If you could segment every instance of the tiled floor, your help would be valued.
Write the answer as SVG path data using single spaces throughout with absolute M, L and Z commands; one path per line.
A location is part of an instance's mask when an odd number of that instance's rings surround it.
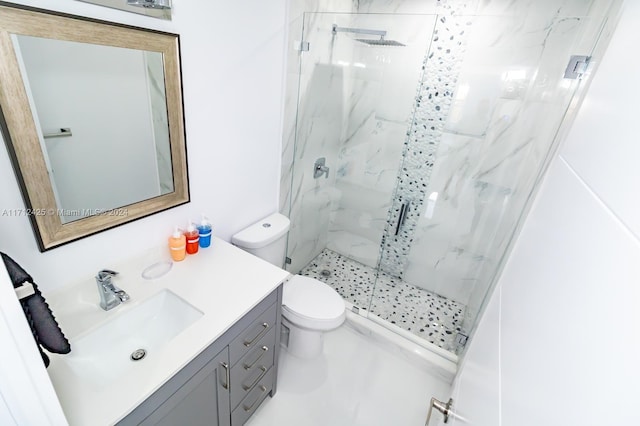
M 423 426 L 430 398 L 434 396 L 441 400 L 447 400 L 450 395 L 450 384 L 392 350 L 384 344 L 364 336 L 349 326 L 348 321 L 344 326 L 325 334 L 324 354 L 316 360 L 305 361 L 292 356 L 282 349 L 279 365 L 278 390 L 274 397 L 266 400 L 249 421 L 246 426 L 387 426 L 391 425 L 414 426 Z
M 326 248 L 299 273 L 328 283 L 348 302 L 356 306 L 367 310 L 384 320 L 416 335 L 444 349 L 455 352 L 454 340 L 460 329 L 460 322 L 464 316 L 465 306 L 404 282 L 383 272 L 378 273 L 375 269 L 352 260 Z

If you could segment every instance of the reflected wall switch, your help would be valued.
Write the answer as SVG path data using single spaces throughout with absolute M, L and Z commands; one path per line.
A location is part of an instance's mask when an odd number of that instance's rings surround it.
M 303 52 L 309 51 L 310 47 L 310 46 L 309 42 L 302 40 L 303 41 L 297 40 L 293 42 L 294 46 L 293 45 L 294 50 L 298 51 Z
M 428 219 L 431 219 L 434 213 L 435 207 L 437 200 L 438 196 L 438 192 L 432 192 L 429 196 L 426 202 L 426 206 L 425 210 L 424 217 Z

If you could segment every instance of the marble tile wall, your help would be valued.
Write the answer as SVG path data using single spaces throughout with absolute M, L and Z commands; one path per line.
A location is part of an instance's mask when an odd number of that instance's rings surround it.
M 407 13 L 432 14 L 436 12 L 450 13 L 453 5 L 475 5 L 475 1 L 366 2 L 339 0 L 315 2 L 291 1 L 288 70 L 285 107 L 280 206 L 280 210 L 292 218 L 288 252 L 293 261 L 288 270 L 296 272 L 316 255 L 325 244 L 335 250 L 370 266 L 377 266 L 380 244 L 392 198 L 396 172 L 401 163 L 401 155 L 421 70 L 421 63 L 427 50 L 435 17 L 422 15 L 397 15 Z M 337 173 L 324 182 L 316 182 L 313 186 L 305 177 L 312 166 L 307 163 L 315 160 L 309 152 L 300 153 L 300 144 L 307 144 L 313 139 L 307 139 L 308 126 L 313 122 L 312 133 L 319 133 L 319 110 L 313 101 L 323 97 L 322 103 L 331 110 L 331 117 L 325 117 L 329 123 L 342 114 L 341 129 L 342 145 L 332 171 Z M 351 35 L 343 34 L 333 38 L 326 31 L 334 23 L 344 26 L 388 30 L 388 38 L 397 39 L 408 46 L 401 48 L 375 48 L 353 41 Z M 335 77 L 342 80 L 343 96 L 339 97 L 337 84 L 325 93 L 316 92 L 322 87 L 314 69 L 315 63 L 335 66 Z M 312 47 L 310 51 L 301 54 L 293 48 L 302 37 L 303 28 Z M 323 157 L 334 158 L 333 145 L 326 143 L 339 130 L 334 127 L 324 140 Z M 317 219 L 310 220 L 317 205 L 331 206 L 329 223 L 324 210 L 316 210 Z M 300 202 L 303 198 L 313 206 L 305 206 Z M 396 15 L 366 15 L 369 13 L 384 13 Z M 356 16 L 352 12 L 364 12 Z
M 458 14 L 472 14 L 476 13 L 480 0 L 358 0 L 357 5 L 357 13 L 377 13 L 400 14 L 449 14 L 453 11 Z
M 281 209 L 291 220 L 288 244 L 288 255 L 292 262 L 287 268 L 296 273 L 327 246 L 329 219 L 332 204 L 339 195 L 335 188 L 337 157 L 343 132 L 343 123 L 346 110 L 344 97 L 347 71 L 342 64 L 351 57 L 350 46 L 333 38 L 331 32 L 334 22 L 344 26 L 349 21 L 349 15 L 316 13 L 304 13 L 299 29 L 305 28 L 304 38 L 313 48 L 301 54 L 294 49 L 289 59 L 297 63 L 290 71 L 289 86 L 295 85 L 295 95 L 287 93 L 285 109 L 285 141 L 283 145 L 283 169 L 281 185 Z M 315 160 L 325 157 L 330 170 L 328 177 L 316 179 L 312 176 Z M 339 3 L 333 2 L 327 6 L 339 8 Z M 348 11 L 351 3 L 345 4 L 344 9 Z M 294 20 L 292 27 L 299 23 Z
M 357 13 L 385 13 L 408 14 L 445 14 L 453 9 L 458 14 L 484 16 L 494 15 L 511 16 L 534 16 L 549 16 L 549 10 L 561 17 L 587 15 L 596 7 L 600 7 L 603 2 L 595 0 L 462 0 L 357 0 Z
M 544 166 L 558 130 L 579 81 L 563 79 L 562 75 L 570 54 L 589 52 L 600 24 L 600 17 L 561 16 L 551 13 L 547 16 L 475 17 L 453 104 L 436 156 L 436 163 L 428 190 L 429 195 L 438 192 L 438 199 L 430 218 L 423 209 L 403 277 L 406 281 L 467 305 L 464 330 L 473 324 L 496 273 L 528 199 Z M 589 12 L 586 2 L 571 2 L 574 11 L 580 3 L 584 7 L 578 11 Z
M 379 249 L 399 165 L 416 88 L 421 72 L 421 62 L 428 45 L 435 16 L 414 16 L 390 17 L 341 13 L 305 13 L 304 18 L 291 20 L 291 38 L 293 45 L 304 27 L 304 37 L 311 47 L 308 53 L 290 53 L 285 113 L 280 209 L 292 219 L 288 251 L 292 262 L 287 269 L 296 273 L 326 246 L 368 265 L 377 266 Z M 343 33 L 333 36 L 330 31 L 334 23 L 343 26 L 388 30 L 388 39 L 397 39 L 408 46 L 400 48 L 372 47 L 355 41 L 353 35 Z M 325 157 L 330 168 L 329 179 L 311 179 L 313 163 L 318 157 Z M 333 2 L 334 12 L 356 11 L 352 4 Z
M 476 14 L 482 16 L 498 15 L 505 16 L 530 17 L 534 19 L 552 16 L 560 17 L 575 16 L 587 16 L 597 4 L 603 2 L 598 0 L 518 0 L 514 1 L 494 0 L 480 0 L 476 2 Z
M 592 51 L 611 3 L 602 1 L 591 4 L 588 10 L 583 9 L 589 16 L 575 17 L 569 19 L 559 18 L 553 30 L 549 31 L 548 47 L 541 55 L 538 73 L 533 81 L 532 90 L 523 100 L 518 120 L 500 135 L 496 134 L 491 136 L 491 140 L 500 144 L 499 140 L 531 138 L 527 148 L 511 155 L 502 154 L 506 160 L 503 165 L 491 166 L 490 161 L 479 171 L 486 182 L 507 182 L 511 173 L 511 179 L 518 182 L 506 206 L 503 219 L 486 249 L 488 259 L 479 270 L 474 287 L 467 303 L 468 307 L 463 324 L 463 331 L 468 331 L 474 324 L 494 280 L 502 265 L 502 259 L 516 228 L 526 213 L 525 209 L 532 192 L 537 186 L 550 152 L 558 142 L 557 130 L 563 121 L 570 121 L 576 111 L 574 105 L 580 103 L 573 99 L 579 81 L 562 79 L 556 65 L 558 56 L 567 58 L 573 54 L 587 54 Z M 540 166 L 535 172 L 529 166 L 534 162 Z M 512 169 L 519 173 L 509 172 L 508 163 L 513 163 Z M 574 38 L 571 43 L 567 43 L 566 37 Z M 493 159 L 498 158 L 494 150 Z
M 465 49 L 465 43 L 471 22 L 468 17 L 455 16 L 455 10 L 451 10 L 451 15 L 438 15 L 432 35 L 430 46 L 423 63 L 423 73 L 413 107 L 412 119 L 404 143 L 404 159 L 397 177 L 397 187 L 388 217 L 383 236 L 380 263 L 381 270 L 393 276 L 402 278 L 408 262 L 415 231 L 425 199 L 436 157 L 436 153 L 452 103 L 453 96 Z M 401 219 L 401 214 L 406 207 L 405 217 Z M 402 220 L 403 226 L 397 225 Z
M 280 193 L 280 212 L 288 215 L 291 203 L 291 183 L 293 172 L 296 131 L 296 123 L 298 108 L 298 100 L 304 100 L 312 69 L 308 67 L 301 69 L 303 64 L 308 62 L 309 53 L 304 53 L 297 50 L 296 46 L 302 39 L 305 12 L 309 13 L 322 12 L 350 13 L 355 11 L 354 0 L 292 0 L 290 4 L 287 55 L 287 68 L 283 125 L 282 159 Z M 314 52 L 319 59 L 322 52 L 328 59 L 330 46 L 325 43 L 317 43 L 314 42 Z M 321 52 L 316 47 L 326 49 Z M 324 63 L 329 63 L 327 58 Z M 308 26 L 311 21 L 307 21 Z
M 404 43 L 405 47 L 371 46 L 353 40 L 351 35 L 340 34 L 352 47 L 352 61 L 349 65 L 350 75 L 346 103 L 349 113 L 344 126 L 345 131 L 338 157 L 336 181 L 336 188 L 341 194 L 340 201 L 333 206 L 329 231 L 328 248 L 371 267 L 377 267 L 381 242 L 396 183 L 397 171 L 402 163 L 403 146 L 412 115 L 412 104 L 422 72 L 422 59 L 429 43 L 436 16 L 384 15 L 353 15 L 350 27 L 387 30 L 387 39 Z
M 324 157 L 330 167 L 335 164 L 340 140 L 340 123 L 342 119 L 343 107 L 341 95 L 344 77 L 341 68 L 328 64 L 316 64 L 310 77 L 307 89 L 308 96 L 301 106 L 297 128 L 298 142 L 295 155 L 297 169 L 292 180 L 292 203 L 290 212 L 291 224 L 288 251 L 292 260 L 291 269 L 297 270 L 307 264 L 309 259 L 315 257 L 326 245 L 330 207 L 335 189 L 335 173 L 330 173 L 328 178 L 314 179 L 313 170 L 316 159 Z

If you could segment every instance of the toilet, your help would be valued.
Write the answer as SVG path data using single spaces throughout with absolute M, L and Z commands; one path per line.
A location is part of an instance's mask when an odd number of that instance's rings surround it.
M 323 334 L 342 325 L 345 319 L 345 305 L 341 296 L 332 288 L 326 284 L 309 277 L 295 275 L 286 282 L 283 287 L 282 323 L 288 333 L 284 334 L 283 342 L 289 353 L 298 357 L 307 359 L 314 358 L 321 354 L 323 349 Z M 279 267 L 283 267 L 285 261 L 287 234 L 291 223 L 288 218 L 278 213 L 274 213 L 232 236 L 232 243 L 240 248 L 261 258 Z

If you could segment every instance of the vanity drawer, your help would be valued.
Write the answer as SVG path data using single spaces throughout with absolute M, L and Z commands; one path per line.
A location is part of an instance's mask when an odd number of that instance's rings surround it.
M 231 396 L 231 408 L 235 408 L 246 395 L 260 382 L 267 372 L 274 364 L 275 344 L 275 328 L 269 331 L 258 343 L 255 347 L 248 352 L 231 370 L 230 382 Z
M 239 336 L 233 340 L 229 346 L 230 358 L 230 363 L 232 367 L 244 356 L 255 347 L 257 347 L 262 338 L 275 328 L 277 316 L 277 303 L 267 308 L 255 321 L 241 332 Z
M 273 387 L 273 378 L 274 370 L 272 367 L 246 396 L 238 406 L 232 413 L 231 417 L 232 425 L 237 426 L 243 425 L 255 411 L 259 407 L 261 403 L 271 391 Z

